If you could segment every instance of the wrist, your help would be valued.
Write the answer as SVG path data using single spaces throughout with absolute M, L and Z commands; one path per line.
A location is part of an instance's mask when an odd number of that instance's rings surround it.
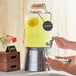
M 69 64 L 67 63 L 63 65 L 63 69 L 61 70 L 66 71 L 69 66 Z
M 74 42 L 70 41 L 69 43 L 69 47 L 67 48 L 74 50 L 76 50 L 76 42 Z

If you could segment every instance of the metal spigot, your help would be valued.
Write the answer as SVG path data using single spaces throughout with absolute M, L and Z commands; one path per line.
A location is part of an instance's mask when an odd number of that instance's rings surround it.
M 53 43 L 54 40 L 53 39 L 49 41 L 51 42 L 47 42 L 46 45 L 52 47 Z

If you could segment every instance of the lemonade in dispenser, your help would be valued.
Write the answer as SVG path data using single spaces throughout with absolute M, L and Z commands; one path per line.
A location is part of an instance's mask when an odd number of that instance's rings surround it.
M 25 16 L 25 24 L 26 38 L 26 47 L 49 47 L 45 44 L 50 41 L 51 37 L 51 33 L 52 25 L 51 20 L 52 16 L 51 13 L 46 10 L 46 8 L 45 4 L 33 4 L 31 8 L 30 12 L 26 18 Z

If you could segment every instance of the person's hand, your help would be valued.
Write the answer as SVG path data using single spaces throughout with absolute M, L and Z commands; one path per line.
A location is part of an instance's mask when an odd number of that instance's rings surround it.
M 70 43 L 71 42 L 61 37 L 53 37 L 53 41 L 54 39 L 59 48 L 65 49 L 69 49 L 70 45 L 69 46 Z
M 48 57 L 48 62 L 50 66 L 53 70 L 62 71 L 63 71 L 63 69 L 65 64 L 60 61 L 56 60 L 57 59 L 52 59 Z

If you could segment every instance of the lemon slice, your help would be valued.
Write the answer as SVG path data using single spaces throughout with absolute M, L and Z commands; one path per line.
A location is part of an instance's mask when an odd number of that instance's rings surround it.
M 35 16 L 34 18 L 31 18 L 28 23 L 30 25 L 28 26 L 34 27 L 32 26 L 37 26 L 38 24 L 38 20 Z

